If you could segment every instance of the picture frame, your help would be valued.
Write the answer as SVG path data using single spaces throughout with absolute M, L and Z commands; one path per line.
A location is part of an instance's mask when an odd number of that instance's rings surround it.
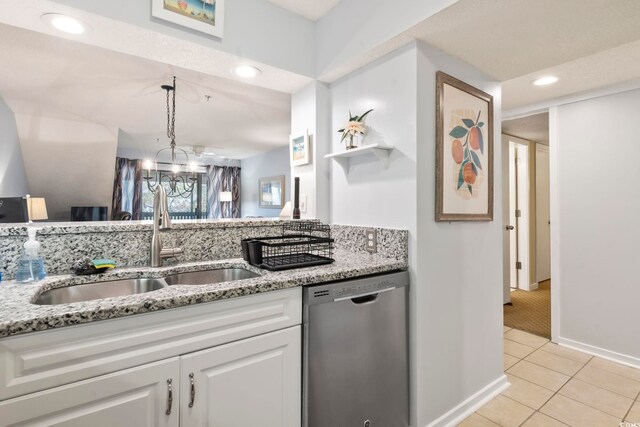
M 275 176 L 259 178 L 258 186 L 259 204 L 259 208 L 264 208 L 283 209 L 285 202 L 285 175 L 278 175 L 280 176 Z
M 449 75 L 439 71 L 436 75 L 436 204 L 435 221 L 493 221 L 494 182 L 493 171 L 494 152 L 493 117 L 493 96 Z
M 152 16 L 194 30 L 212 35 L 219 38 L 223 38 L 224 20 L 224 12 L 225 0 L 152 0 Z
M 298 135 L 290 135 L 290 157 L 292 166 L 298 166 L 308 164 L 310 163 L 310 137 L 307 130 L 305 133 Z

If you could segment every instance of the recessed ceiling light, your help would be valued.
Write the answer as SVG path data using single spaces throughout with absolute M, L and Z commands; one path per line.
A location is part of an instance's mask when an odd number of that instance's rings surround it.
M 532 83 L 536 86 L 544 86 L 552 84 L 558 81 L 558 78 L 554 76 L 547 76 L 536 79 Z
M 86 29 L 86 25 L 84 23 L 77 19 L 66 15 L 54 13 L 50 13 L 42 15 L 42 18 L 55 28 L 61 31 L 71 34 L 80 34 L 84 33 Z
M 232 71 L 237 75 L 244 78 L 254 78 L 261 73 L 261 70 L 255 67 L 247 65 L 242 65 L 234 67 Z

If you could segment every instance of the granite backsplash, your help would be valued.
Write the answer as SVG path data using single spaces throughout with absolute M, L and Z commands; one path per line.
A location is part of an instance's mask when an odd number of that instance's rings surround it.
M 51 223 L 33 224 L 40 229 L 37 236 L 49 275 L 68 274 L 74 261 L 84 257 L 114 259 L 120 267 L 149 266 L 152 225 L 150 221 L 132 221 L 126 222 L 65 223 Z M 183 254 L 173 260 L 165 261 L 166 265 L 189 262 L 221 260 L 241 257 L 240 239 L 255 237 L 280 235 L 284 225 L 291 222 L 284 220 L 256 219 L 232 220 L 174 221 L 173 229 L 162 233 L 165 247 L 181 246 Z M 14 278 L 18 260 L 23 250 L 27 227 L 23 225 L 1 225 L 0 230 L 0 258 L 3 262 L 3 280 Z M 378 240 L 378 255 L 407 261 L 407 231 L 377 228 Z M 337 249 L 360 253 L 365 252 L 366 227 L 332 225 L 332 234 Z

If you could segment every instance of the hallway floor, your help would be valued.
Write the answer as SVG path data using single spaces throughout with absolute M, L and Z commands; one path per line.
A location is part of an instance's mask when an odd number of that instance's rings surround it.
M 551 338 L 551 302 L 550 289 L 551 283 L 549 279 L 540 283 L 538 289 L 531 291 L 516 290 L 511 293 L 511 299 L 512 305 L 504 305 L 504 324 L 509 327 L 521 330 L 547 338 Z
M 517 426 L 538 427 L 571 426 L 576 427 L 640 427 L 640 370 L 629 367 L 556 345 L 544 338 L 504 326 L 504 367 L 511 386 L 458 425 L 464 427 L 513 427 Z M 630 424 L 620 424 L 623 420 Z

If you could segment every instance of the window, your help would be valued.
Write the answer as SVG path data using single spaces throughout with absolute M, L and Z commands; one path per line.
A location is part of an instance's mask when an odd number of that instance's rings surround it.
M 204 173 L 197 173 L 197 180 L 192 193 L 186 197 L 178 196 L 168 198 L 169 210 L 172 219 L 201 219 L 207 217 L 207 175 Z M 153 201 L 154 195 L 149 189 L 145 181 L 142 185 L 142 212 L 141 219 L 149 220 L 153 218 Z M 169 182 L 163 182 L 162 184 L 169 193 Z M 180 174 L 186 179 L 189 174 L 185 172 Z

